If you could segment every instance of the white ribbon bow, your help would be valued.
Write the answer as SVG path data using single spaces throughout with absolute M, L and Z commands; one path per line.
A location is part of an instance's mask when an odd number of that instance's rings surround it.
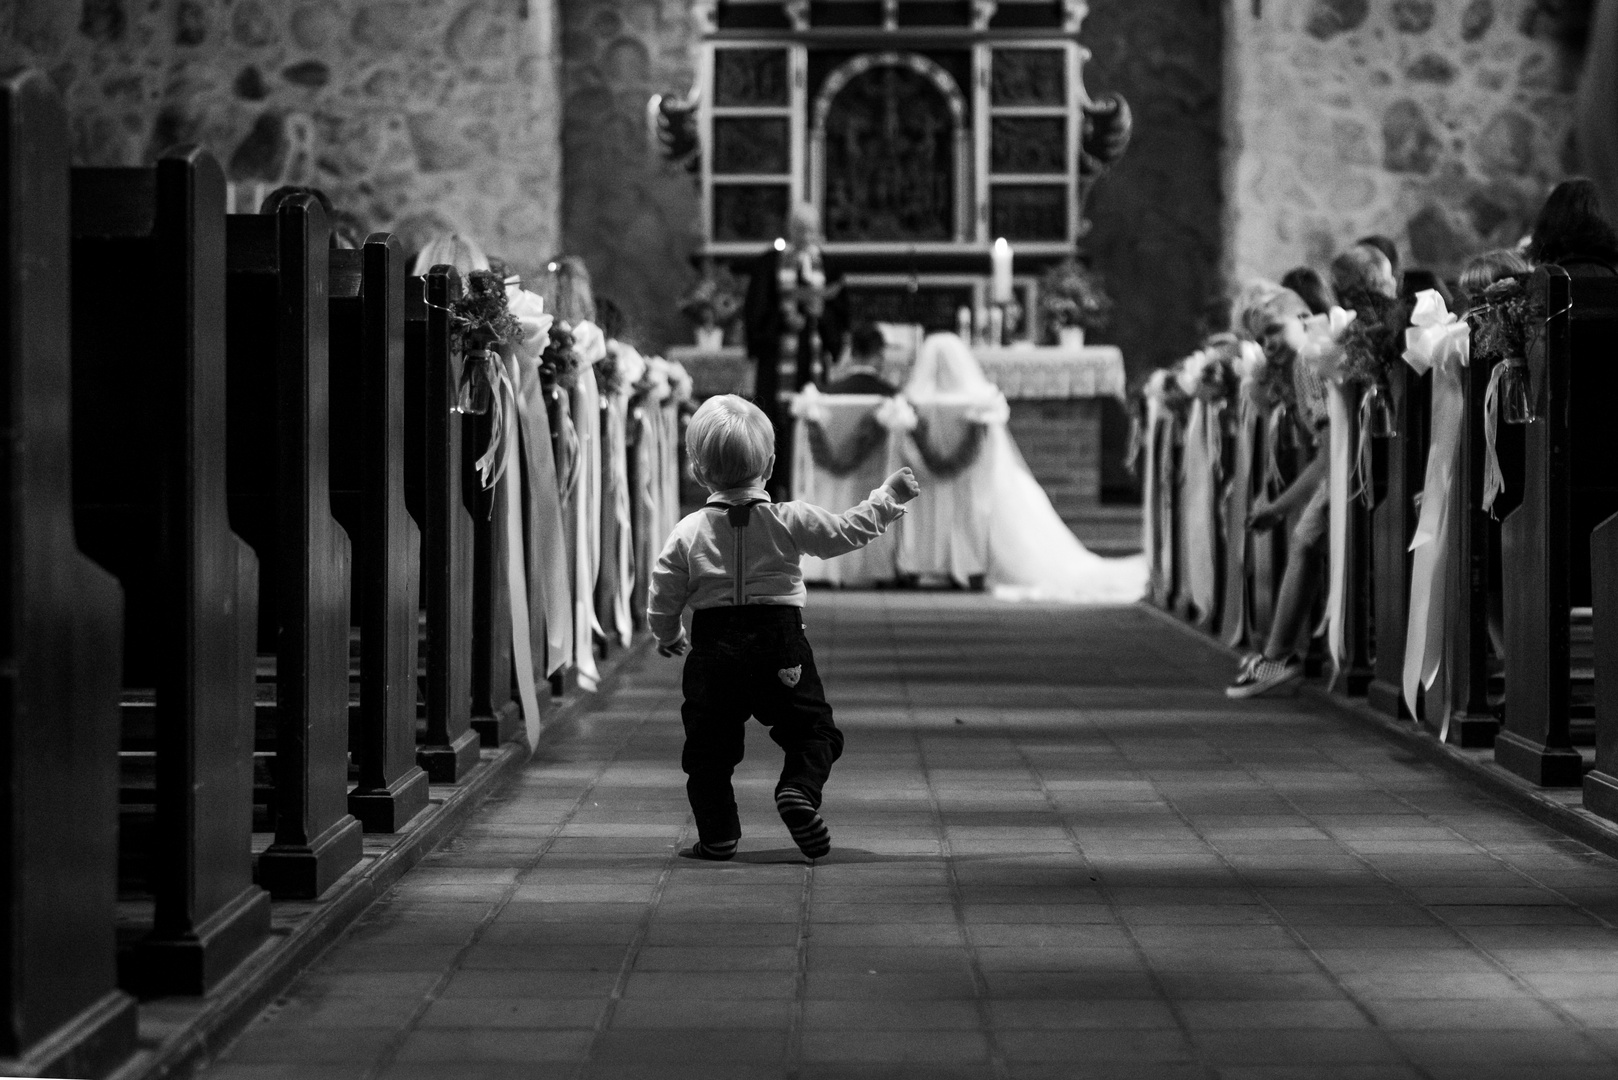
M 1470 326 L 1449 310 L 1441 295 L 1435 290 L 1424 290 L 1418 294 L 1416 306 L 1411 316 L 1411 326 L 1405 332 L 1406 347 L 1402 358 L 1420 375 L 1436 367 L 1445 368 L 1451 363 L 1466 366 L 1469 362 Z
M 597 325 L 587 319 L 573 326 L 571 330 L 574 350 L 581 364 L 593 365 L 606 357 L 606 340 L 603 332 Z
M 1301 338 L 1293 341 L 1299 360 L 1309 364 L 1324 377 L 1334 382 L 1344 381 L 1342 369 L 1344 357 L 1341 341 L 1347 330 L 1357 320 L 1357 312 L 1334 306 L 1325 314 L 1307 316 L 1300 320 Z

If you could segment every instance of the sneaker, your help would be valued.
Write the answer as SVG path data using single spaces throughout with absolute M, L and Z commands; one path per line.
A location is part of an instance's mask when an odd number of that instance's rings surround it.
M 1237 675 L 1230 685 L 1234 687 L 1248 685 L 1253 681 L 1255 668 L 1263 658 L 1261 653 L 1254 652 L 1244 655 L 1239 662 Z
M 1257 657 L 1250 666 L 1246 666 L 1226 689 L 1227 698 L 1242 699 L 1258 696 L 1300 681 L 1303 676 L 1303 665 L 1295 659 L 1280 661 Z

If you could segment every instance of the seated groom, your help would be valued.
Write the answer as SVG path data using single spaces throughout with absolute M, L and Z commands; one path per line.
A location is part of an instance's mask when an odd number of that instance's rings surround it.
M 868 323 L 862 323 L 851 333 L 849 358 L 832 369 L 824 392 L 830 394 L 871 394 L 891 397 L 899 393 L 899 388 L 881 375 L 886 340 L 878 328 Z

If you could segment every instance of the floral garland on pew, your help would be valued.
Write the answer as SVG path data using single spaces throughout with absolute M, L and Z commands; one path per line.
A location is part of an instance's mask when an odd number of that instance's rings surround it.
M 929 473 L 939 480 L 950 480 L 972 466 L 979 458 L 988 424 L 980 422 L 969 422 L 964 437 L 954 450 L 946 454 L 939 451 L 932 443 L 929 437 L 929 425 L 924 417 L 918 416 L 911 437 L 916 449 Z
M 888 432 L 872 413 L 861 418 L 855 432 L 853 442 L 845 453 L 839 454 L 831 445 L 824 426 L 816 419 L 807 419 L 806 426 L 809 449 L 816 468 L 839 478 L 847 477 L 858 469 L 878 450 L 886 444 Z
M 1550 319 L 1536 319 L 1528 286 L 1529 273 L 1504 277 L 1485 288 L 1481 303 L 1466 314 L 1465 319 L 1472 327 L 1472 349 L 1478 362 L 1492 365 L 1484 399 L 1485 471 L 1482 507 L 1493 516 L 1493 503 L 1505 487 L 1496 449 L 1498 426 L 1503 410 L 1505 423 L 1524 424 L 1536 422 L 1526 354 Z
M 448 307 L 451 348 L 463 358 L 455 412 L 476 415 L 492 414 L 488 445 L 475 464 L 484 488 L 491 488 L 504 473 L 507 418 L 506 399 L 514 401 L 516 393 L 499 350 L 511 351 L 524 342 L 526 332 L 519 319 L 510 311 L 504 275 L 488 270 L 474 270 L 467 274 L 464 290 Z

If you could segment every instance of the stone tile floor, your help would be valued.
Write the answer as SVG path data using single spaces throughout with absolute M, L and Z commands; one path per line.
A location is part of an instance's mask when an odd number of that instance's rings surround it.
M 737 780 L 745 833 L 737 862 L 707 865 L 674 857 L 693 838 L 679 770 L 678 663 L 651 657 L 576 730 L 560 733 L 463 833 L 420 865 L 205 1074 L 211 1080 L 455 1078 L 917 1080 L 1100 1078 L 1613 1078 L 1618 1063 L 1618 863 L 1531 821 L 1348 719 L 1299 697 L 1232 705 L 1220 693 L 1233 665 L 1224 654 L 1144 610 L 1015 607 L 960 593 L 813 594 L 808 628 L 849 746 L 826 794 L 834 855 L 811 867 L 798 856 L 770 804 L 778 751 L 757 728 Z

